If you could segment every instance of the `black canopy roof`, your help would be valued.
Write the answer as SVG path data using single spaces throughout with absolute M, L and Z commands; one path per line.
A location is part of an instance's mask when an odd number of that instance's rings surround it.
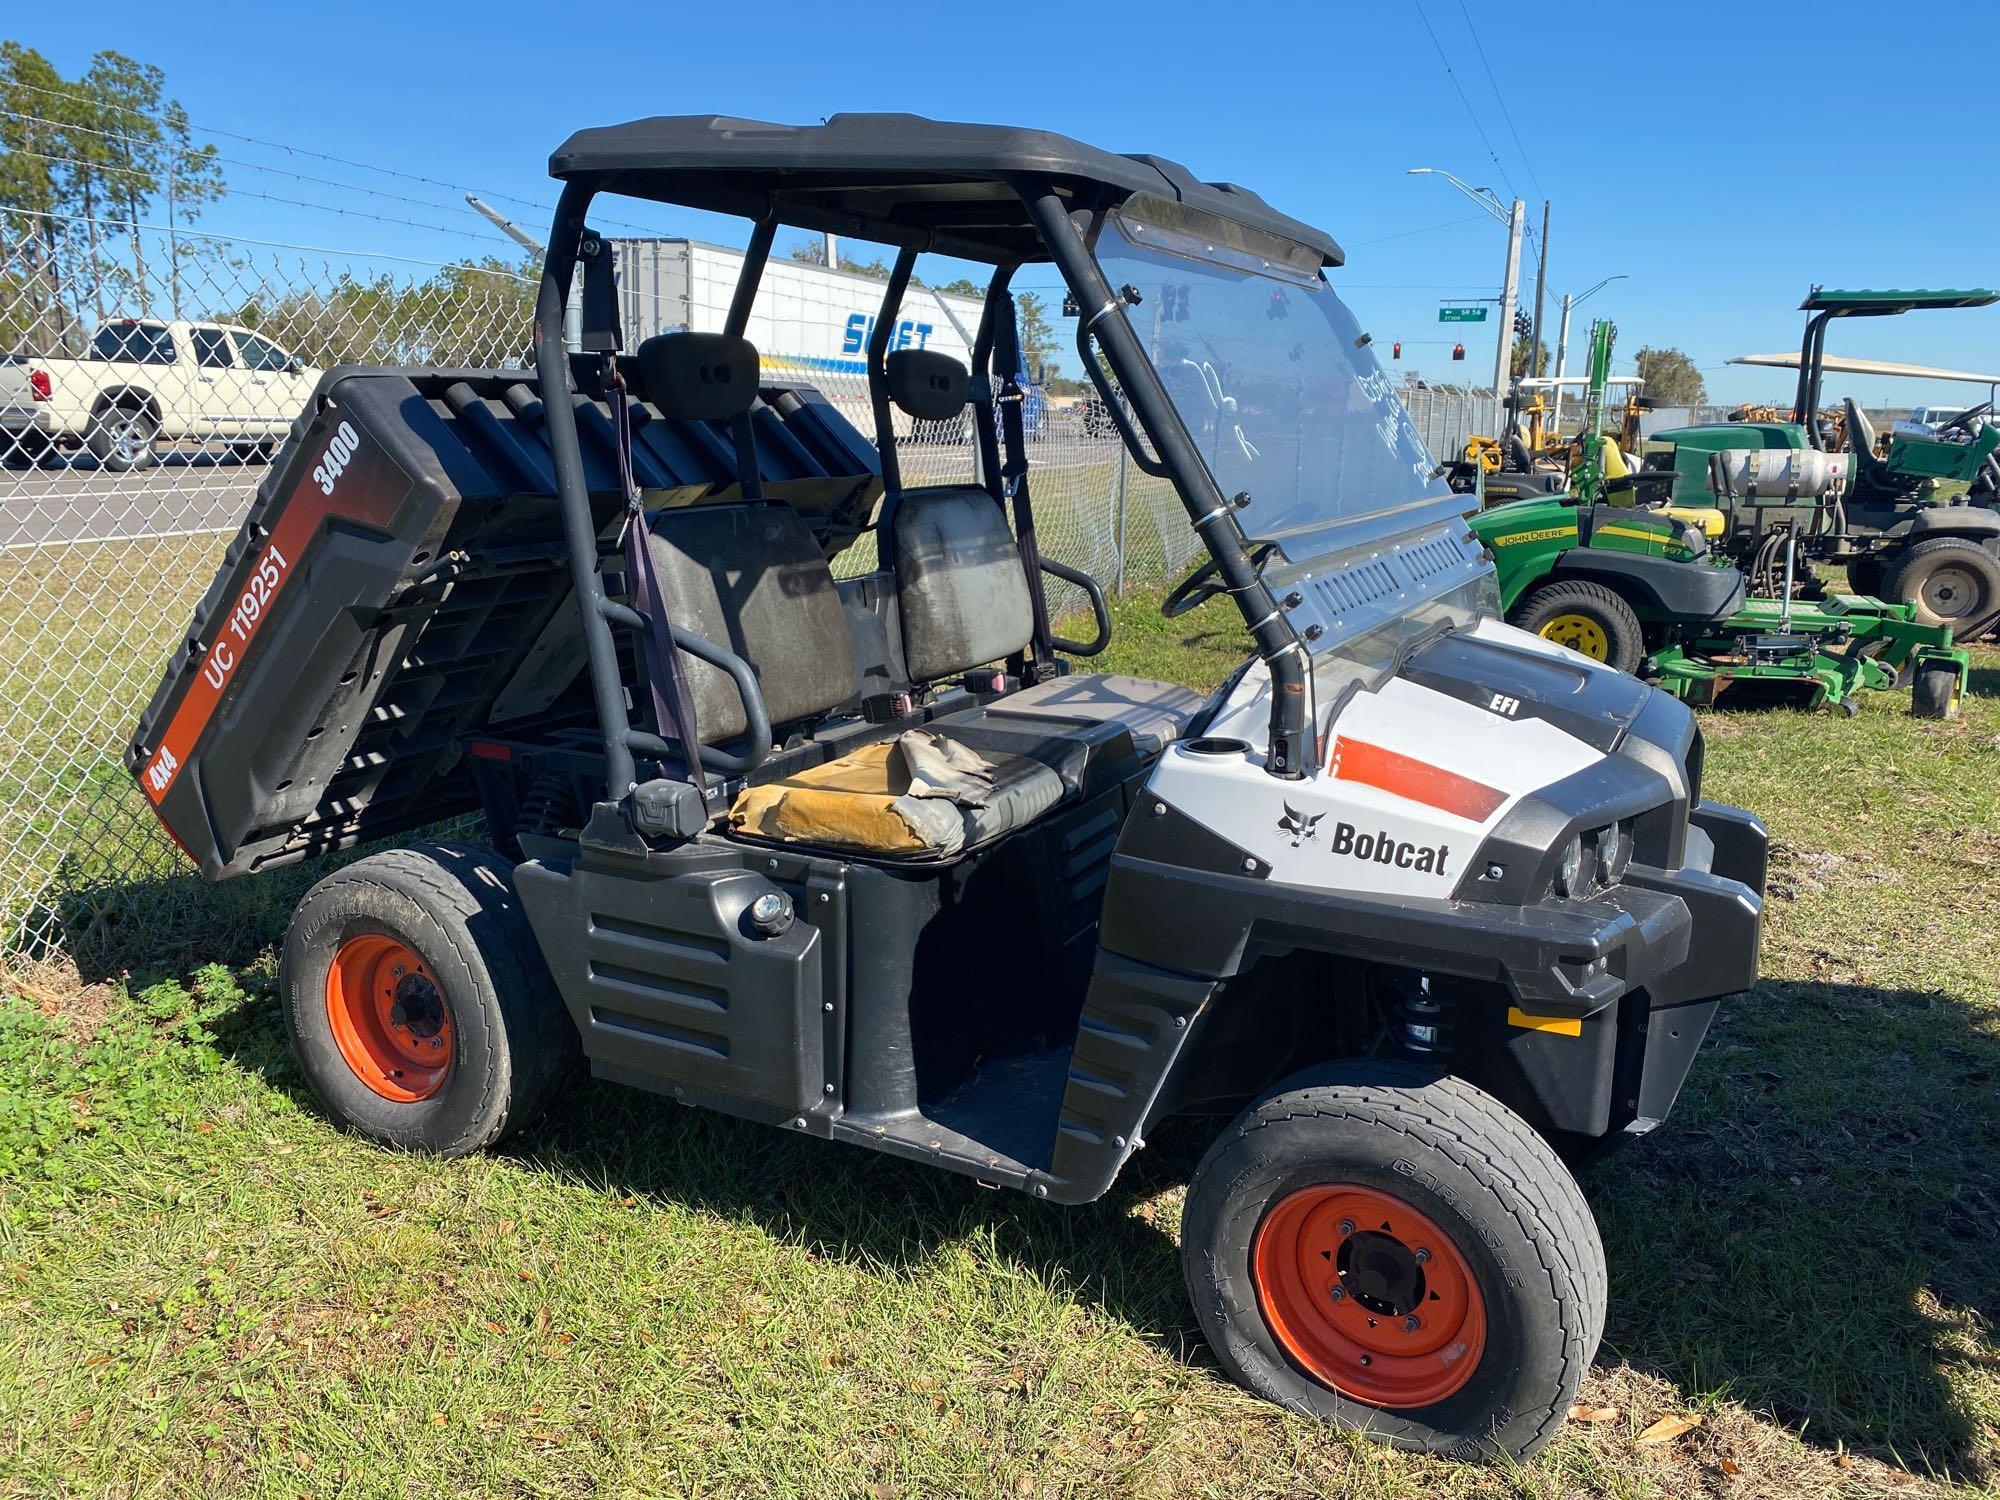
M 792 126 L 718 116 L 664 116 L 578 131 L 551 156 L 550 175 L 609 191 L 755 218 L 775 204 L 784 223 L 991 262 L 1042 259 L 1044 254 L 1024 206 L 1009 184 L 1015 178 L 1050 180 L 1079 199 L 1116 202 L 1140 192 L 1153 193 L 1303 245 L 1333 266 L 1345 259 L 1339 245 L 1325 233 L 1271 209 L 1257 194 L 1233 184 L 1200 182 L 1181 164 L 1153 156 L 1110 153 L 1060 135 L 1017 127 L 943 122 L 906 114 L 840 114 L 817 126 Z

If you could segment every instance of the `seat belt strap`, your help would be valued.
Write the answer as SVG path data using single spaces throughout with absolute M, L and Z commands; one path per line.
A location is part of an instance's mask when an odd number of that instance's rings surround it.
M 1021 359 L 1013 294 L 1003 292 L 997 311 L 995 359 L 1001 370 L 1000 421 L 1005 451 L 1001 469 L 1002 492 L 1011 503 L 1016 540 L 1027 582 L 1032 614 L 1032 635 L 1021 675 L 1032 684 L 1056 675 L 1038 543 L 1029 488 L 1023 410 L 1024 399 L 1018 378 Z
M 612 355 L 606 355 L 606 384 L 611 403 L 619 476 L 627 507 L 621 544 L 638 612 L 645 622 L 640 653 L 659 736 L 679 743 L 686 776 L 707 806 L 706 778 L 700 763 L 700 744 L 693 699 L 679 651 L 673 644 L 669 623 L 671 616 L 666 585 L 653 556 L 643 505 L 632 462 L 630 415 L 625 381 Z

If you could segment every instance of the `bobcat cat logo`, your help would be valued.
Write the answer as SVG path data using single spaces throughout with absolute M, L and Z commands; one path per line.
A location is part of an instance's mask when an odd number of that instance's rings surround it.
M 1324 812 L 1307 815 L 1286 802 L 1284 806 L 1284 813 L 1278 821 L 1278 830 L 1291 835 L 1291 846 L 1298 849 L 1303 842 L 1317 838 L 1317 825 L 1325 815 Z

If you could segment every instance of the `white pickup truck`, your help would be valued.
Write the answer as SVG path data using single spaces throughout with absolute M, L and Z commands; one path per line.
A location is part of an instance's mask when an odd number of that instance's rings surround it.
M 156 463 L 160 441 L 209 440 L 261 454 L 276 446 L 308 399 L 321 373 L 259 333 L 229 324 L 126 318 L 107 323 L 97 331 L 83 359 L 22 355 L 0 356 L 0 458 L 18 455 L 33 459 L 57 447 L 87 447 L 103 468 L 121 472 Z

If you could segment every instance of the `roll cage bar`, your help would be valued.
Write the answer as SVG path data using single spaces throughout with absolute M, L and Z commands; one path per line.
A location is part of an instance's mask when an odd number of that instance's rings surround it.
M 1823 387 L 1826 334 L 1829 322 L 1835 318 L 1894 316 L 1917 310 L 1974 308 L 2000 301 L 2000 292 L 1984 289 L 1925 291 L 1827 290 L 1815 285 L 1799 308 L 1809 313 L 1802 341 L 1794 409 L 1812 447 L 1823 450 L 1826 442 L 1818 418 Z
M 565 180 L 555 211 L 536 301 L 534 347 L 572 584 L 579 603 L 589 685 L 604 744 L 607 804 L 594 813 L 586 838 L 630 848 L 635 842 L 639 755 L 686 764 L 681 747 L 631 724 L 612 626 L 646 629 L 645 616 L 606 593 L 572 401 L 575 379 L 564 338 L 564 316 L 578 265 L 585 266 L 583 358 L 614 359 L 619 343 L 607 248 L 585 219 L 600 190 L 710 208 L 725 200 L 754 221 L 724 332 L 742 335 L 779 225 L 860 230 L 899 247 L 867 350 L 867 375 L 887 505 L 901 487 L 884 372 L 889 338 L 918 254 L 929 249 L 994 264 L 973 349 L 972 400 L 980 482 L 1002 507 L 1011 505 L 1024 565 L 1086 588 L 1100 617 L 1096 642 L 1080 644 L 1051 636 L 1041 589 L 1031 589 L 1036 625 L 1023 675 L 1049 676 L 1051 646 L 1086 654 L 1106 641 L 1101 594 L 1087 575 L 1040 557 L 1034 530 L 1018 384 L 1019 345 L 1010 280 L 1023 260 L 1052 260 L 1080 309 L 1079 353 L 1136 464 L 1171 481 L 1274 681 L 1266 769 L 1280 778 L 1299 778 L 1315 757 L 1303 644 L 1259 574 L 1237 512 L 1250 496 L 1223 497 L 1090 248 L 1107 213 L 1138 191 L 1159 192 L 1161 180 L 1203 212 L 1241 205 L 1238 223 L 1295 239 L 1338 265 L 1340 250 L 1327 237 L 1276 214 L 1244 190 L 1195 182 L 1173 163 L 1092 153 L 1117 165 L 1082 183 L 1073 172 L 1020 173 L 953 163 L 986 193 L 968 208 L 960 195 L 940 198 L 941 209 L 977 220 L 973 228 L 910 228 L 872 219 L 842 219 L 809 192 L 775 190 L 745 195 L 742 172 L 712 193 L 683 189 L 684 171 L 650 178 L 627 153 L 613 165 L 591 169 L 574 160 L 576 142 L 604 132 L 585 132 L 556 154 L 551 168 Z M 724 659 L 743 693 L 752 725 L 765 718 L 753 674 Z M 914 201 L 936 181 L 914 162 L 904 176 Z M 710 660 L 721 649 L 674 632 L 675 643 Z M 703 752 L 697 758 L 724 770 L 747 769 L 742 758 Z M 1022 137 L 994 126 L 933 128 Z M 880 170 L 867 187 L 893 198 L 896 180 L 884 186 Z M 1137 424 L 1112 396 L 1112 377 Z M 600 825 L 601 816 L 621 819 L 623 828 Z

